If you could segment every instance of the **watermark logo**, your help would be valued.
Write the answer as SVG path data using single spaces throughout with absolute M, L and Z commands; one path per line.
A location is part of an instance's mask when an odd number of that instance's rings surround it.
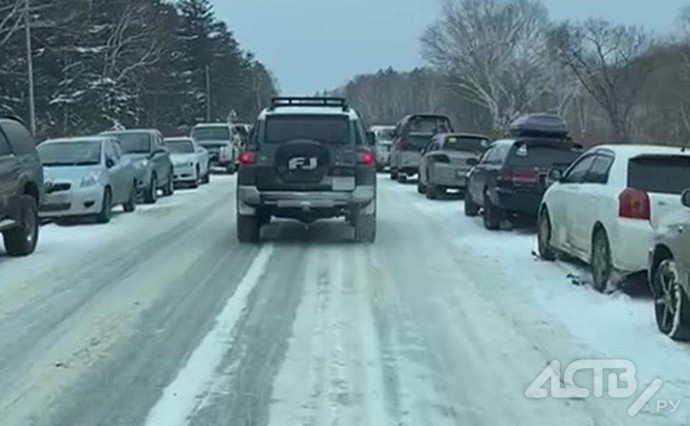
M 547 366 L 528 387 L 525 392 L 526 398 L 541 399 L 549 397 L 557 398 L 580 399 L 589 398 L 592 393 L 595 398 L 601 398 L 605 392 L 604 377 L 606 373 L 606 392 L 609 397 L 619 399 L 626 399 L 635 395 L 638 390 L 638 384 L 636 378 L 636 367 L 631 361 L 622 359 L 582 359 L 570 363 L 561 374 L 561 363 L 556 360 L 550 362 Z M 660 378 L 656 378 L 641 392 L 629 407 L 627 411 L 629 416 L 636 416 L 644 407 L 661 389 L 663 382 Z M 582 371 L 589 372 L 592 376 L 592 390 L 575 385 L 575 374 Z M 675 412 L 678 407 L 680 401 L 660 400 L 656 403 L 657 412 L 667 411 Z

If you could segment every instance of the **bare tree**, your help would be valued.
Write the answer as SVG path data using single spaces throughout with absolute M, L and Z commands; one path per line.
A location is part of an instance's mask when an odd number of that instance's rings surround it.
M 547 45 L 547 32 L 549 24 L 547 11 L 541 3 L 531 0 L 444 0 L 442 14 L 438 21 L 429 27 L 422 39 L 424 56 L 437 68 L 449 77 L 449 87 L 459 96 L 489 111 L 497 129 L 501 129 L 519 115 L 527 112 L 550 92 L 553 86 L 553 77 L 548 68 Z
M 18 29 L 23 28 L 23 17 L 25 2 L 27 0 L 0 0 L 0 47 L 7 43 L 12 36 Z
M 616 25 L 602 19 L 590 19 L 582 24 L 564 23 L 557 26 L 550 32 L 550 45 L 555 58 L 562 64 L 573 72 L 583 87 L 603 109 L 609 120 L 616 138 L 625 142 L 630 136 L 630 118 L 653 65 L 644 56 L 653 43 L 651 36 L 643 29 L 639 27 Z

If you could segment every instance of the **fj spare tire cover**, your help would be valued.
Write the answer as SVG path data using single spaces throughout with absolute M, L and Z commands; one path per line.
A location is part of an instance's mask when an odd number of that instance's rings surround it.
M 558 116 L 551 114 L 528 114 L 520 117 L 513 121 L 509 128 L 509 135 L 513 137 L 545 136 L 565 139 L 569 133 L 565 122 Z
M 331 162 L 330 152 L 327 146 L 317 141 L 308 139 L 297 139 L 283 143 L 276 153 L 275 158 L 278 175 L 286 182 L 303 183 L 316 183 L 321 181 L 328 170 Z

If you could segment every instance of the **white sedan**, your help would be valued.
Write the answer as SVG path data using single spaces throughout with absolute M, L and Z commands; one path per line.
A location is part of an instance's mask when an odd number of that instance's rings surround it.
M 187 137 L 181 137 L 177 138 L 169 138 L 165 139 L 165 144 L 170 152 L 171 161 L 173 165 L 174 177 L 175 184 L 187 184 L 194 188 L 198 187 L 198 185 L 208 183 L 210 179 L 210 159 L 208 151 L 197 143 L 194 139 Z
M 681 148 L 646 145 L 604 145 L 593 148 L 585 153 L 562 175 L 556 170 L 552 170 L 549 177 L 554 181 L 543 197 L 538 216 L 538 247 L 542 259 L 553 260 L 560 251 L 578 258 L 591 265 L 594 288 L 602 292 L 607 290 L 614 277 L 623 277 L 645 271 L 648 265 L 648 252 L 653 243 L 654 230 L 665 215 L 681 206 L 680 195 L 684 189 L 690 187 L 690 153 Z

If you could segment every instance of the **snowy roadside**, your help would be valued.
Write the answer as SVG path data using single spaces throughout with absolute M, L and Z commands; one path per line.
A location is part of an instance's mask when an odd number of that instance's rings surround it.
M 536 238 L 533 230 L 527 229 L 493 232 L 484 229 L 479 218 L 464 217 L 462 200 L 430 201 L 415 193 L 415 186 L 391 184 L 393 190 L 409 200 L 413 206 L 447 232 L 448 239 L 463 253 L 471 253 L 481 259 L 483 265 L 490 265 L 492 280 L 500 281 L 490 283 L 515 298 L 520 298 L 524 304 L 534 307 L 534 311 L 547 324 L 556 324 L 566 329 L 577 343 L 581 344 L 593 358 L 630 359 L 636 366 L 638 383 L 643 386 L 658 377 L 664 380 L 664 385 L 653 401 L 665 398 L 682 401 L 678 410 L 672 415 L 674 419 L 690 417 L 690 380 L 685 378 L 684 372 L 690 370 L 690 345 L 673 342 L 658 331 L 654 317 L 652 301 L 649 295 L 630 296 L 622 292 L 606 295 L 599 294 L 587 285 L 574 285 L 589 280 L 590 272 L 586 266 L 566 261 L 544 262 L 534 256 Z M 651 402 L 646 412 L 654 409 Z

